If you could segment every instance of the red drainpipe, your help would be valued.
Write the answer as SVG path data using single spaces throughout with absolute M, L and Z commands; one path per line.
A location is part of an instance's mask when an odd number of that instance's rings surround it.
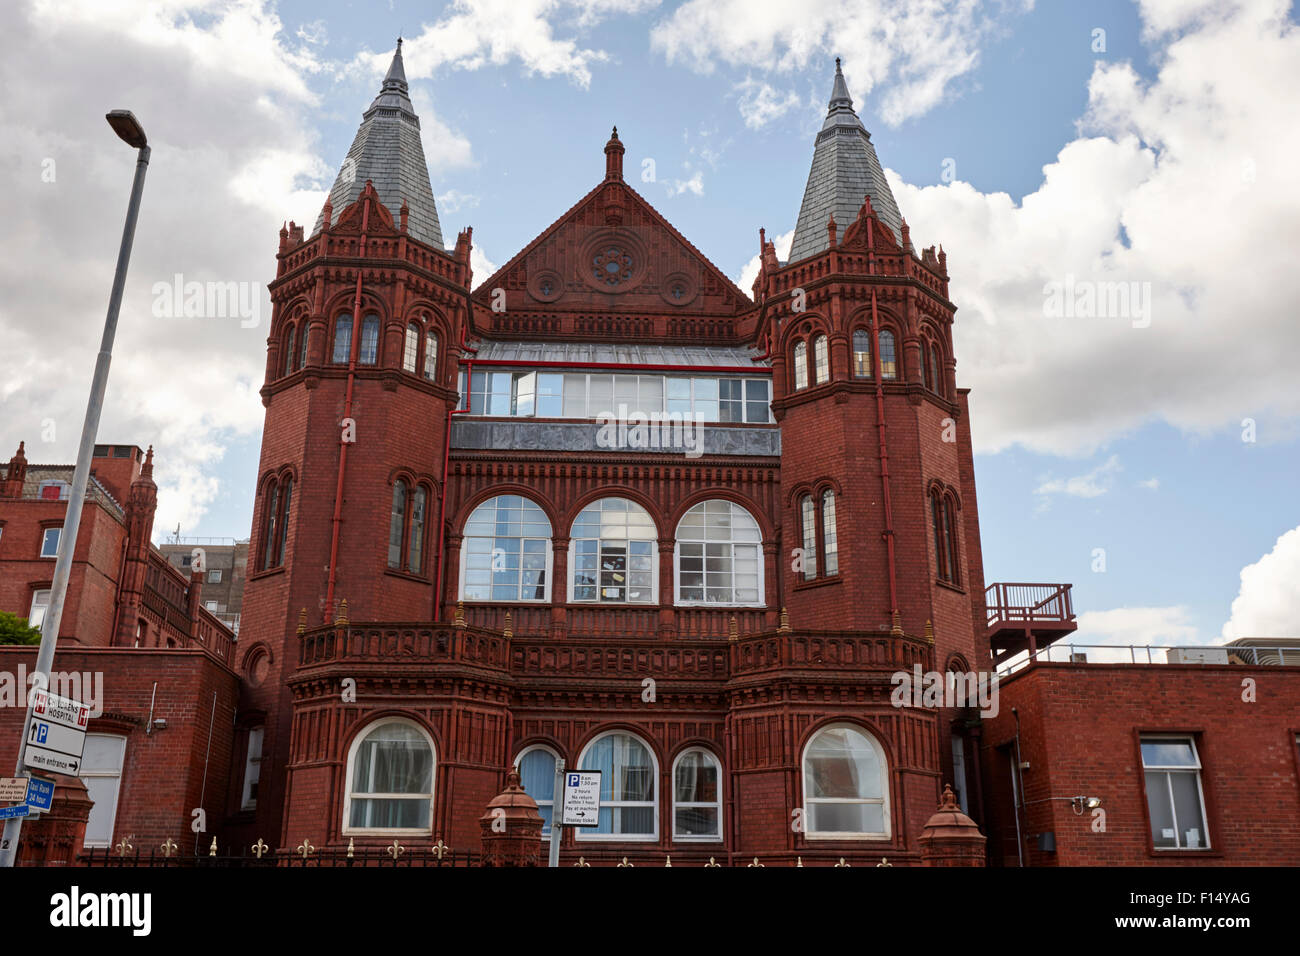
M 876 290 L 872 288 L 871 306 L 877 421 L 885 522 L 885 536 L 887 545 L 891 614 L 891 626 L 898 614 L 895 557 L 895 537 L 892 518 L 892 509 L 886 436 L 886 426 L 884 413 L 881 359 L 879 347 L 879 327 Z M 873 250 L 872 220 L 867 218 L 868 250 Z M 869 252 L 868 273 L 874 273 L 874 252 Z
M 325 624 L 333 619 L 334 599 L 337 576 L 337 562 L 340 539 L 344 486 L 348 449 L 348 445 L 339 432 L 340 454 L 336 488 L 336 495 L 332 521 L 332 530 L 327 591 L 325 606 Z M 358 267 L 354 300 L 353 321 L 344 412 L 344 419 L 351 419 L 356 366 L 360 345 L 362 268 Z M 359 258 L 365 258 L 370 202 L 366 202 L 363 207 L 363 214 L 358 253 Z M 373 190 L 368 181 L 365 193 L 369 193 Z
M 444 463 L 437 532 L 437 582 L 434 590 L 432 619 L 437 622 L 440 611 L 444 566 L 443 560 L 445 536 L 444 526 L 446 499 L 449 481 L 449 458 L 452 417 L 457 414 L 466 413 L 470 410 L 468 398 L 472 388 L 472 372 L 474 360 L 462 358 L 457 363 L 466 365 L 466 407 L 448 410 L 445 432 Z M 460 341 L 463 355 L 466 350 L 476 353 L 477 349 L 466 345 L 466 328 L 470 320 L 468 312 L 461 328 Z M 472 310 L 472 300 L 467 288 L 466 301 L 468 310 Z

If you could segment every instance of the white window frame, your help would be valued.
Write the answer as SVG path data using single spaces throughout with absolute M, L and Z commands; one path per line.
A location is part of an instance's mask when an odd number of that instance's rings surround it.
M 42 535 L 40 553 L 39 557 L 52 559 L 57 558 L 58 549 L 61 543 L 63 527 L 60 526 L 42 528 Z M 52 553 L 47 553 L 46 546 L 49 540 L 49 533 L 52 531 L 57 532 Z
M 1202 773 L 1203 767 L 1194 735 L 1186 734 L 1140 734 L 1139 739 L 1139 751 L 1142 762 L 1142 777 L 1143 797 L 1147 802 L 1148 820 L 1152 813 L 1146 789 L 1146 773 L 1152 772 L 1165 774 L 1170 815 L 1172 819 L 1175 838 L 1178 845 L 1171 847 L 1156 846 L 1154 833 L 1148 828 L 1153 850 L 1160 852 L 1200 852 L 1212 849 L 1209 822 L 1205 802 Z M 1173 773 L 1194 774 L 1196 782 L 1202 832 L 1202 846 L 1182 846 L 1183 836 L 1179 826 L 1171 779 Z M 1190 745 L 1195 766 L 1175 765 L 1147 765 L 1145 755 L 1141 753 L 1141 744 L 1147 742 L 1171 741 L 1184 742 Z
M 459 560 L 459 575 L 458 594 L 459 600 L 471 603 L 486 604 L 519 603 L 541 605 L 551 603 L 554 585 L 553 564 L 553 546 L 554 528 L 549 518 L 537 503 L 525 495 L 509 493 L 505 495 L 497 495 L 480 502 L 470 513 L 462 527 L 462 533 L 479 509 L 501 497 L 519 497 L 538 508 L 551 530 L 544 539 L 526 535 L 521 537 L 521 565 L 523 553 L 522 541 L 531 540 L 545 540 L 545 579 L 544 594 L 542 598 L 532 598 L 498 599 L 491 596 L 490 589 L 494 586 L 489 584 L 489 596 L 485 598 L 470 597 L 466 595 L 466 568 L 469 549 L 466 545 L 467 540 L 488 537 L 490 536 L 463 534 Z M 509 536 L 491 535 L 492 539 Z M 520 567 L 521 579 L 523 569 Z
M 649 511 L 634 500 L 612 494 L 590 502 L 579 512 L 570 528 L 570 542 L 568 556 L 568 577 L 567 602 L 586 606 L 643 607 L 656 607 L 659 603 L 659 568 L 658 527 Z M 605 601 L 600 598 L 600 544 L 605 538 L 579 537 L 574 530 L 579 519 L 588 510 L 610 499 L 622 499 L 629 507 L 629 511 L 634 508 L 645 514 L 650 520 L 651 538 L 622 538 L 625 543 L 633 541 L 648 541 L 651 546 L 651 574 L 650 597 L 645 601 Z M 579 540 L 586 541 L 597 540 L 597 581 L 596 588 L 598 596 L 594 599 L 576 599 L 577 545 Z M 623 588 L 626 595 L 628 586 L 625 582 Z M 630 573 L 630 566 L 624 572 Z
M 560 759 L 559 754 L 550 746 L 543 744 L 533 744 L 522 749 L 515 758 L 513 765 L 516 771 L 520 771 L 521 765 L 525 756 L 532 752 L 537 751 L 545 752 L 551 756 L 554 766 Z M 540 806 L 551 806 L 551 818 L 552 822 L 549 828 L 544 823 L 540 837 L 543 842 L 549 843 L 554 829 L 556 806 L 557 802 L 554 798 L 547 800 L 539 799 L 533 794 L 528 795 Z
M 38 497 L 42 500 L 57 500 L 64 501 L 69 499 L 70 495 L 71 486 L 68 482 L 57 479 L 47 479 L 41 481 L 38 487 Z M 59 490 L 59 495 L 57 499 L 45 499 L 43 492 L 48 487 L 57 487 Z
M 366 724 L 358 731 L 348 749 L 345 780 L 341 834 L 348 835 L 413 836 L 431 835 L 433 830 L 438 766 L 438 754 L 436 745 L 430 734 L 417 722 L 408 718 L 394 716 L 375 719 Z M 354 793 L 353 788 L 356 756 L 362 743 L 375 731 L 390 724 L 403 724 L 414 728 L 424 739 L 430 749 L 432 759 L 430 776 L 429 811 L 429 826 L 425 828 L 354 827 L 350 825 L 352 802 L 354 798 L 367 799 L 413 799 L 423 795 L 404 793 Z
M 820 334 L 813 338 L 813 350 L 814 380 L 816 385 L 824 384 L 830 380 L 830 367 L 829 342 L 826 334 Z
M 807 359 L 808 347 L 804 339 L 795 343 L 792 351 L 793 381 L 795 391 L 806 389 L 809 385 L 808 378 L 808 364 Z
M 728 499 L 719 498 L 696 502 L 682 516 L 674 533 L 673 578 L 673 606 L 722 608 L 737 607 L 759 608 L 766 607 L 765 570 L 766 561 L 763 546 L 762 527 L 747 508 Z M 753 602 L 712 602 L 707 600 L 707 576 L 704 580 L 705 600 L 682 600 L 680 583 L 681 569 L 681 545 L 683 541 L 707 544 L 729 543 L 732 547 L 731 559 L 734 563 L 736 542 L 732 539 L 727 542 L 710 542 L 705 538 L 682 538 L 682 523 L 691 510 L 710 501 L 722 501 L 732 506 L 734 519 L 735 509 L 739 509 L 753 521 L 758 533 L 758 540 L 754 542 L 738 542 L 744 546 L 755 546 L 757 555 L 757 600 Z M 732 578 L 732 589 L 734 598 L 735 584 L 735 572 L 733 563 Z M 704 553 L 707 559 L 707 546 Z
M 84 843 L 84 847 L 93 848 L 108 847 L 112 845 L 112 839 L 115 832 L 117 815 L 119 808 L 121 780 L 125 764 L 126 737 L 120 734 L 90 733 L 87 737 L 98 737 L 120 741 L 118 764 L 115 772 L 104 770 L 82 770 L 79 776 L 83 781 L 88 778 L 110 778 L 114 780 L 111 804 L 114 824 L 110 827 L 108 839 L 103 841 L 87 838 Z
M 42 628 L 44 618 L 48 612 L 49 605 L 52 594 L 52 589 L 41 589 L 33 592 L 29 613 L 28 625 L 32 627 Z M 39 621 L 33 621 L 38 607 L 42 610 Z M 41 595 L 44 595 L 44 601 L 40 601 Z
M 887 842 L 892 839 L 890 796 L 890 766 L 883 746 L 875 736 L 863 726 L 847 721 L 841 721 L 822 726 L 810 737 L 803 750 L 800 761 L 800 783 L 806 839 L 811 841 L 832 840 L 845 840 Z M 881 770 L 881 798 L 811 798 L 808 793 L 808 756 L 817 739 L 825 733 L 839 729 L 847 729 L 862 735 L 873 749 Z M 835 831 L 817 832 L 812 829 L 813 815 L 810 810 L 814 804 L 880 804 L 882 808 L 882 818 L 883 832 L 841 832 Z
M 674 759 L 670 784 L 671 788 L 671 821 L 673 842 L 692 843 L 705 843 L 722 842 L 724 826 L 722 794 L 725 786 L 721 759 L 710 750 L 702 746 L 693 746 L 685 749 Z M 695 753 L 703 754 L 712 761 L 717 771 L 717 800 L 713 802 L 677 801 L 676 775 L 679 767 L 684 758 Z M 716 835 L 679 835 L 677 831 L 677 812 L 678 808 L 685 809 L 703 808 L 716 809 L 717 831 Z
M 601 733 L 591 739 L 580 753 L 576 769 L 585 769 L 585 759 L 593 747 L 603 739 L 613 736 L 625 736 L 637 741 L 650 757 L 653 801 L 601 801 L 601 808 L 635 808 L 652 807 L 653 830 L 650 834 L 597 833 L 588 828 L 574 827 L 576 840 L 584 842 L 658 842 L 660 830 L 660 769 L 654 749 L 644 737 L 626 730 L 616 729 Z
M 252 788 L 254 784 L 260 782 L 260 768 L 263 756 L 264 732 L 264 726 L 250 728 L 248 733 L 241 801 L 241 810 L 248 810 L 255 809 L 257 805 L 257 798 L 252 795 Z M 257 742 L 255 757 L 254 755 L 254 738 Z
M 217 584 L 222 583 L 222 569 L 209 569 L 206 583 L 211 584 Z

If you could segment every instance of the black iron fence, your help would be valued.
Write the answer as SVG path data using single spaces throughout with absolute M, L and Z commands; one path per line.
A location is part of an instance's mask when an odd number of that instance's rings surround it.
M 165 845 L 148 849 L 119 844 L 113 848 L 88 848 L 78 858 L 79 864 L 91 867 L 192 868 L 358 867 L 475 867 L 481 864 L 479 852 L 469 850 L 455 850 L 443 847 L 407 847 L 403 846 L 339 848 L 277 849 L 255 845 L 235 853 L 206 851 L 196 854 Z

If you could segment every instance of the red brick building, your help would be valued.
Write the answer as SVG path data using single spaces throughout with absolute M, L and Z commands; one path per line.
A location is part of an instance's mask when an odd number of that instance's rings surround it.
M 204 808 L 217 824 L 227 815 L 231 725 L 238 692 L 238 678 L 230 665 L 235 636 L 201 605 L 202 575 L 182 576 L 151 543 L 156 500 L 152 454 L 132 445 L 97 446 L 77 540 L 50 688 L 88 703 L 92 709 L 81 776 L 95 805 L 76 846 L 54 848 L 49 826 L 32 818 L 25 827 L 21 859 L 45 859 L 125 840 L 150 850 L 169 838 L 193 847 L 192 809 Z M 0 467 L 0 608 L 38 625 L 44 620 L 73 471 L 73 466 L 29 464 L 22 445 L 7 466 Z M 0 762 L 12 766 L 26 705 L 26 689 L 37 659 L 34 646 L 0 646 Z
M 266 411 L 240 630 L 227 673 L 211 646 L 155 652 L 194 655 L 194 666 L 169 680 L 186 725 L 221 727 L 199 760 L 197 732 L 172 737 L 189 775 L 117 814 L 119 826 L 161 842 L 201 801 L 223 846 L 238 854 L 260 839 L 277 848 L 479 847 L 483 817 L 513 766 L 549 828 L 555 763 L 603 772 L 599 826 L 563 834 L 562 863 L 738 863 L 970 864 L 986 854 L 993 864 L 1297 862 L 1296 673 L 1286 666 L 1029 663 L 1005 681 L 991 708 L 949 697 L 897 700 L 899 675 L 947 676 L 952 685 L 1055 643 L 1075 629 L 1069 585 L 985 584 L 966 390 L 958 387 L 946 254 L 914 245 L 838 69 L 786 263 L 760 229 L 761 271 L 742 291 L 625 181 L 617 129 L 593 162 L 594 187 L 486 281 L 470 275 L 471 230 L 446 249 L 398 48 L 313 231 L 291 222 L 280 233 L 263 399 Z M 122 681 L 138 714 L 150 661 Z M 1259 703 L 1240 706 L 1233 687 L 1255 680 Z M 529 804 L 511 789 L 496 804 Z

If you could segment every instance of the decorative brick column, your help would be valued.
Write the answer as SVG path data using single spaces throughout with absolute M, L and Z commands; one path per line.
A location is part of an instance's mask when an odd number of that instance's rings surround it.
M 536 803 L 522 788 L 517 769 L 512 767 L 507 774 L 506 788 L 489 802 L 485 812 L 480 818 L 483 859 L 482 865 L 488 867 L 535 867 L 543 865 L 541 858 L 542 849 L 541 834 L 543 822 Z
M 20 841 L 17 864 L 21 866 L 74 866 L 84 846 L 86 826 L 93 803 L 82 780 L 75 777 L 60 776 L 53 793 L 51 811 L 27 818 L 24 824 Z
M 924 866 L 947 867 L 983 867 L 985 863 L 985 851 L 986 837 L 982 835 L 973 820 L 961 811 L 951 786 L 946 784 L 939 807 L 927 822 L 919 838 Z

